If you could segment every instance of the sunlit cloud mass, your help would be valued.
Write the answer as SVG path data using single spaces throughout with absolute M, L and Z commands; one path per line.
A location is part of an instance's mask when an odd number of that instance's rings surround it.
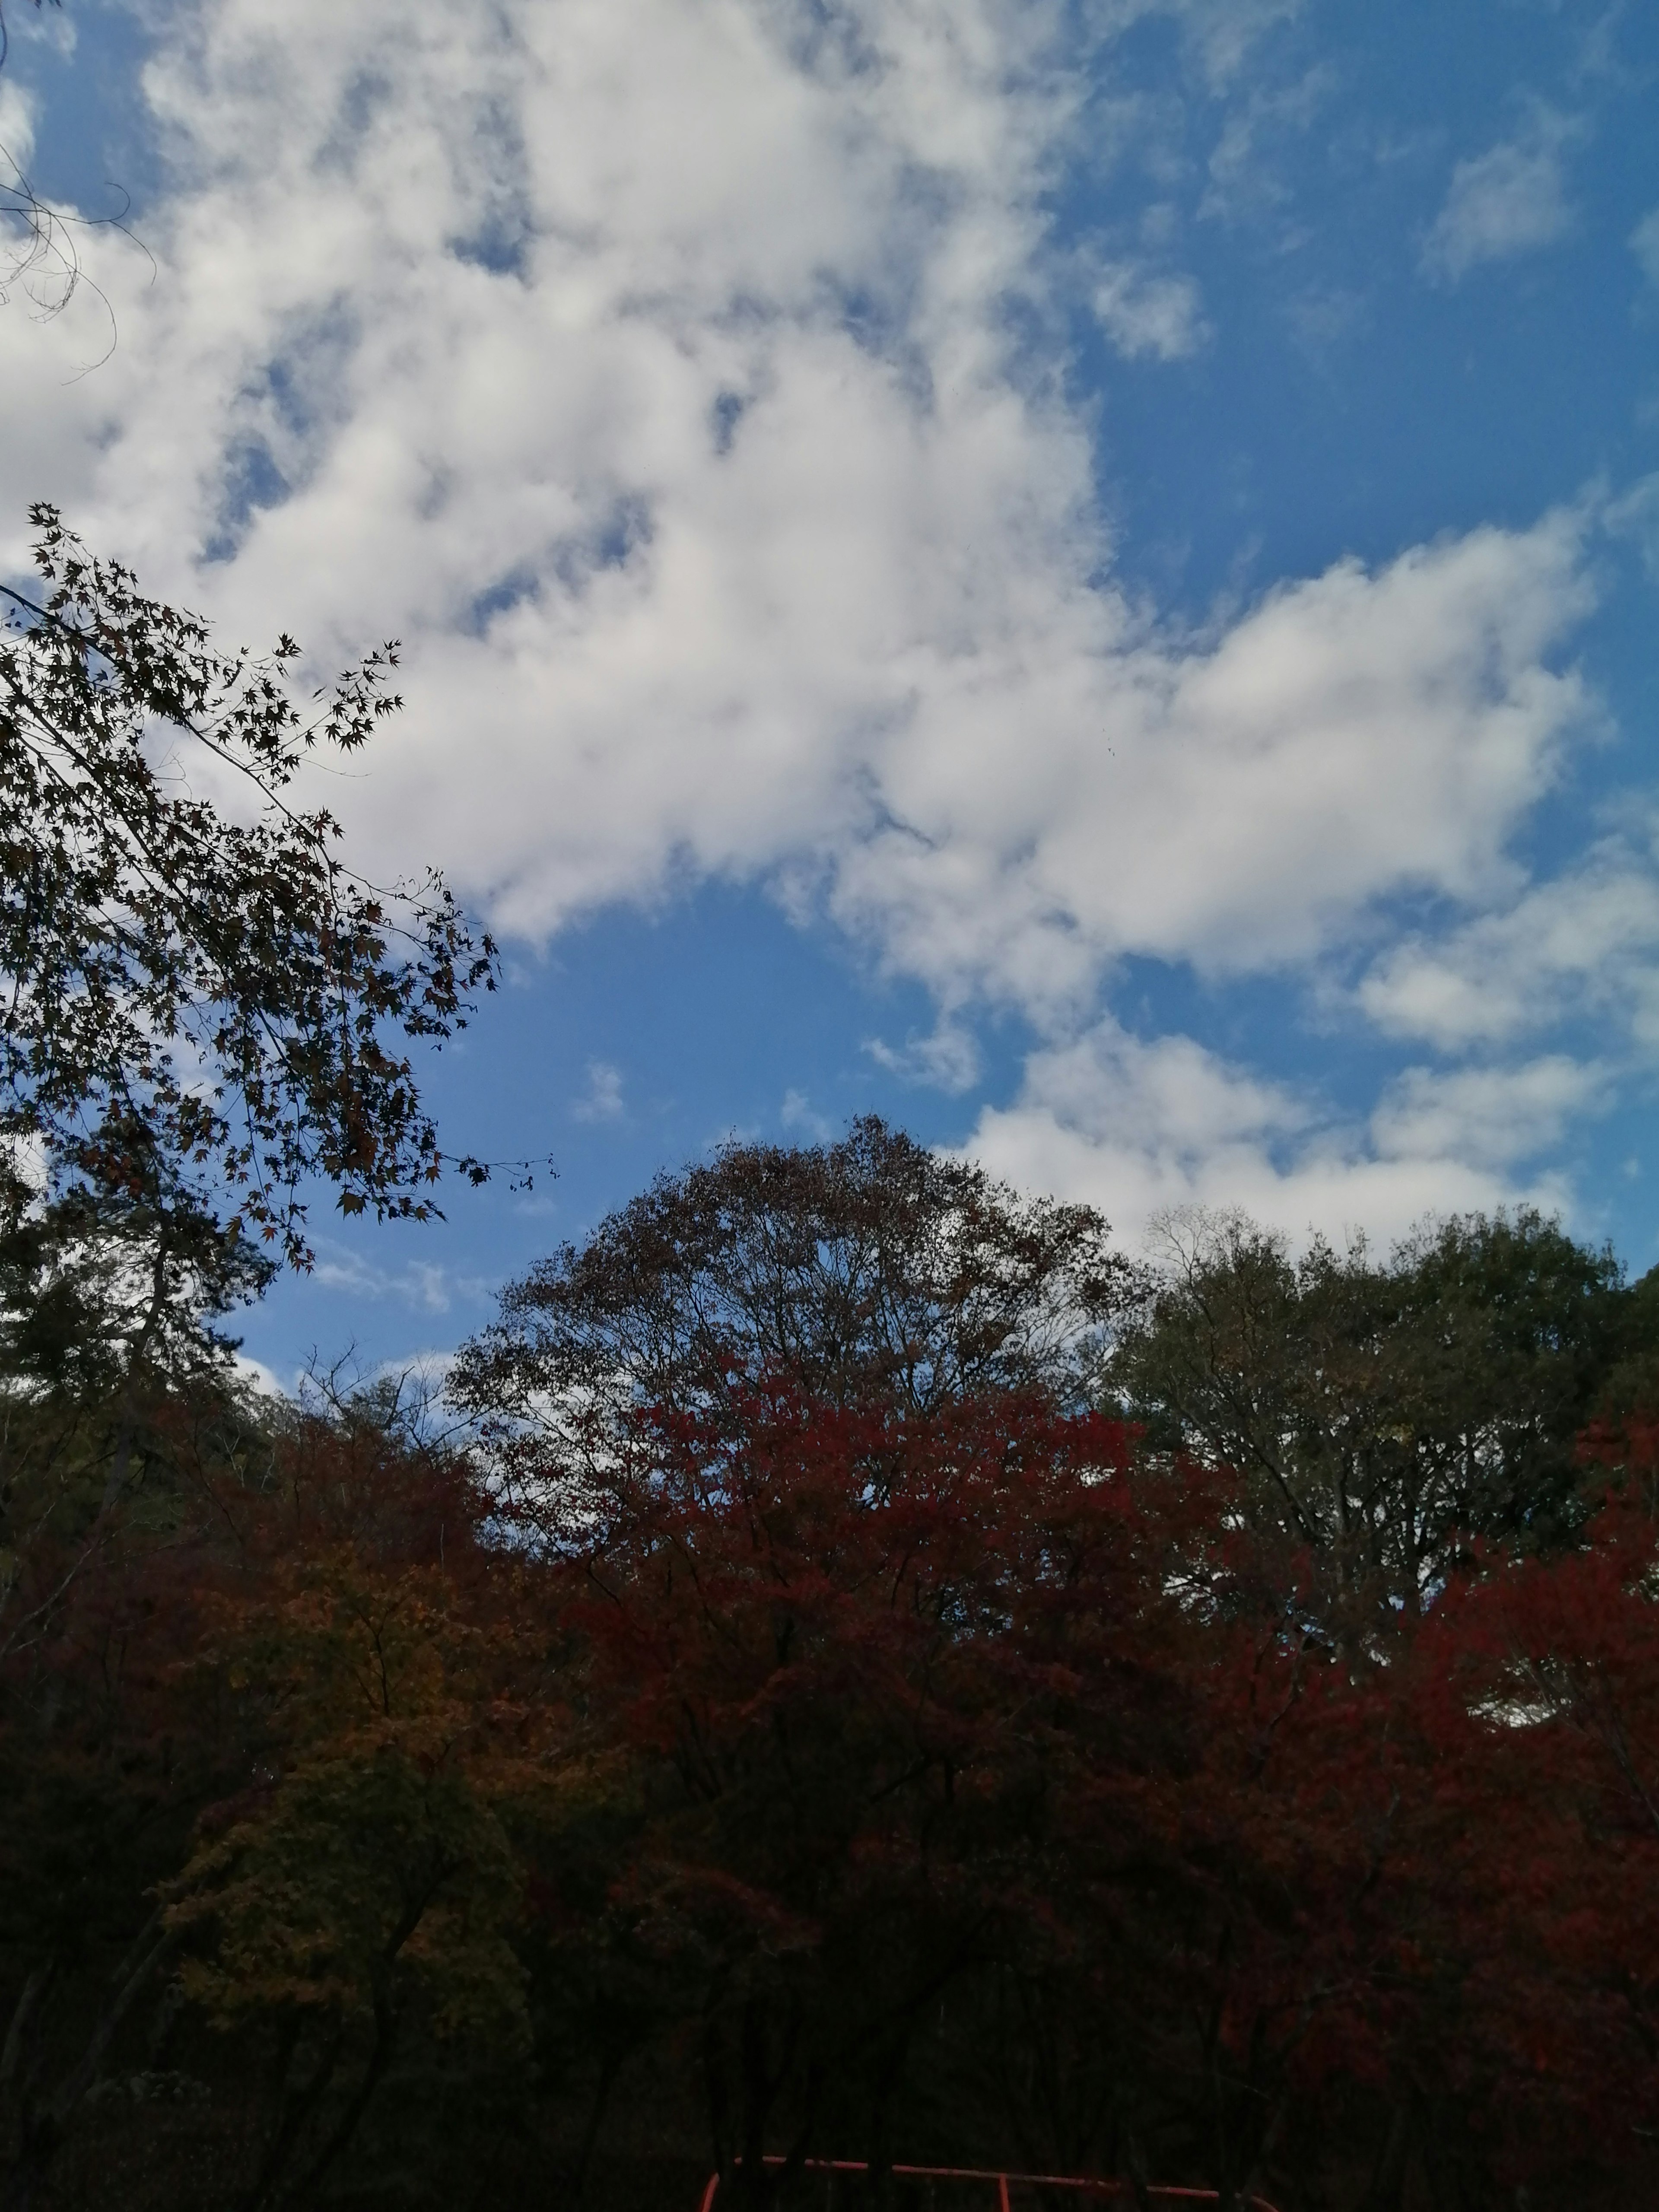
M 1100 1203 L 1130 1243 L 1161 1208 L 1237 1202 L 1289 1232 L 1399 1234 L 1426 1211 L 1538 1201 L 1645 1267 L 1659 1253 L 1650 1127 L 1659 1051 L 1659 31 L 1637 10 L 1352 10 L 1306 0 L 509 0 L 460 8 L 435 0 L 154 0 L 141 13 L 68 0 L 62 17 L 14 22 L 0 140 L 62 204 L 102 214 L 112 174 L 134 192 L 130 228 L 77 233 L 87 282 L 48 319 L 15 288 L 0 317 L 4 563 L 27 565 L 26 502 L 50 497 L 92 541 L 241 639 L 295 633 L 323 673 L 395 635 L 407 708 L 374 759 L 327 792 L 367 866 L 390 874 L 434 861 L 504 943 L 507 981 L 437 1089 L 468 1148 L 552 1153 L 559 1179 L 453 1202 L 446 1231 L 327 1233 L 318 1278 L 249 1322 L 249 1347 L 281 1373 L 329 1331 L 385 1356 L 451 1344 L 483 1318 L 491 1283 L 725 1133 L 808 1141 L 873 1106 L 1026 1185 Z

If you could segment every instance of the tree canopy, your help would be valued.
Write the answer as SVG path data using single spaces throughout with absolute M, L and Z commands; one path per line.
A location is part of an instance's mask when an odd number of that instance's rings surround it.
M 1567 1537 L 1584 1510 L 1576 1440 L 1640 1328 L 1639 1310 L 1611 1253 L 1577 1243 L 1558 1224 L 1525 1207 L 1509 1216 L 1457 1218 L 1424 1228 L 1383 1258 L 1360 1240 L 1341 1252 L 1318 1240 L 1297 1260 L 1281 1238 L 1236 1213 L 1177 1215 L 1164 1224 L 1161 1258 L 1099 1369 L 1098 1387 L 1161 1443 L 1239 1470 L 1259 1523 L 1311 1559 L 1328 1588 L 1364 1605 L 1419 1604 L 1473 1540 L 1549 1546 Z
M 1087 1346 L 1121 1302 L 1125 1271 L 1092 1209 L 1021 1197 L 974 1164 L 942 1158 L 871 1115 L 836 1144 L 799 1148 L 732 1143 L 710 1160 L 658 1178 L 648 1191 L 604 1220 L 581 1247 L 568 1244 L 502 1293 L 498 1321 L 461 1350 L 450 1381 L 452 1396 L 480 1419 L 508 1460 L 548 1470 L 550 1447 L 573 1467 L 606 1455 L 633 1411 L 647 1403 L 692 1410 L 725 1403 L 729 1377 L 781 1378 L 832 1404 L 887 1404 L 921 1416 L 972 1394 L 1037 1388 L 1064 1401 L 1079 1398 Z

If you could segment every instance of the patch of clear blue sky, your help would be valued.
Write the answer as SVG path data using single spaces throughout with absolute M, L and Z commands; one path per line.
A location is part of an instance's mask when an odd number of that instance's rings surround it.
M 1117 575 L 1172 617 L 1197 620 L 1346 555 L 1382 562 L 1407 546 L 1487 522 L 1521 526 L 1597 485 L 1616 492 L 1659 466 L 1659 290 L 1644 289 L 1627 240 L 1637 220 L 1659 204 L 1659 9 L 1511 0 L 1471 7 L 1422 0 L 1362 9 L 1328 0 L 1272 30 L 1223 98 L 1208 92 L 1176 24 L 1149 17 L 1103 63 L 1091 137 L 1054 202 L 1056 245 L 1139 252 L 1167 207 L 1169 267 L 1197 278 L 1209 340 L 1185 362 L 1122 362 L 1081 313 L 1070 331 L 1072 386 L 1097 409 L 1100 492 L 1115 526 Z M 831 1126 L 873 1108 L 941 1142 L 965 1136 L 981 1102 L 1012 1096 L 1027 1039 L 1017 1024 L 981 1024 L 982 1079 L 961 1097 L 902 1084 L 862 1048 L 872 1034 L 897 1045 L 933 1019 L 921 992 L 884 983 L 826 930 L 799 931 L 757 890 L 696 890 L 657 916 L 609 913 L 522 967 L 463 1047 L 435 1064 L 430 1091 L 456 1149 L 554 1153 L 562 1172 L 532 1197 L 454 1192 L 443 1228 L 343 1231 L 318 1206 L 334 1283 L 281 1285 L 248 1327 L 249 1348 L 284 1372 L 314 1343 L 327 1355 L 355 1336 L 366 1359 L 453 1343 L 488 1312 L 489 1287 L 726 1131 L 810 1135 L 812 1121 L 782 1118 L 788 1093 Z M 1337 1119 L 1362 1117 L 1403 1055 L 1357 1027 L 1330 1026 L 1293 979 L 1212 987 L 1186 971 L 1138 961 L 1114 979 L 1110 1001 L 1128 1026 L 1148 1036 L 1178 1029 L 1274 1078 L 1309 1088 Z M 1571 647 L 1611 711 L 1614 740 L 1581 753 L 1564 787 L 1523 832 L 1522 854 L 1546 870 L 1564 861 L 1656 771 L 1659 598 L 1631 545 L 1603 538 L 1595 551 L 1601 602 Z M 108 0 L 68 0 L 81 33 L 72 61 L 57 57 L 13 0 L 14 65 L 45 102 L 35 174 L 41 190 L 100 207 L 106 178 L 132 193 L 137 230 L 160 173 L 133 87 L 143 41 L 132 17 Z M 1457 164 L 1526 131 L 1543 109 L 1561 120 L 1569 228 L 1560 240 L 1437 284 L 1423 273 L 1422 246 Z M 1593 1220 L 1639 1267 L 1659 1256 L 1659 1147 L 1651 1141 L 1656 1097 L 1627 1085 L 1618 1111 L 1582 1130 L 1566 1158 Z M 618 1071 L 622 1111 L 584 1121 L 574 1114 L 595 1063 Z M 1218 196 L 1214 160 L 1226 128 L 1249 125 L 1249 155 Z
M 1232 196 L 1234 212 L 1201 211 L 1212 188 L 1201 173 L 1174 196 L 1182 218 L 1178 258 L 1201 283 L 1212 341 L 1182 364 L 1113 362 L 1098 335 L 1079 326 L 1078 386 L 1103 394 L 1100 444 L 1103 489 L 1121 522 L 1122 573 L 1144 579 L 1163 605 L 1203 611 L 1217 594 L 1318 569 L 1342 552 L 1375 562 L 1434 535 L 1487 521 L 1521 526 L 1601 477 L 1617 484 L 1659 460 L 1659 302 L 1644 295 L 1628 235 L 1659 198 L 1659 15 L 1626 9 L 1617 27 L 1620 68 L 1610 78 L 1579 75 L 1588 11 L 1499 5 L 1312 10 L 1269 42 L 1256 149 Z M 1525 132 L 1532 100 L 1582 119 L 1583 137 L 1564 151 L 1572 225 L 1559 242 L 1472 268 L 1455 285 L 1425 281 L 1420 250 L 1455 162 Z M 1103 196 L 1080 179 L 1062 205 L 1064 223 L 1081 228 L 1136 190 L 1121 173 Z M 1194 101 L 1183 154 L 1201 172 L 1221 121 L 1212 104 Z M 1270 102 L 1322 72 L 1303 118 L 1273 120 Z
M 118 213 L 126 203 L 139 219 L 161 185 L 162 173 L 159 149 L 150 129 L 137 77 L 152 45 L 141 14 L 112 0 L 67 0 L 60 9 L 47 3 L 38 10 L 27 0 L 7 0 L 5 13 L 10 37 L 7 70 L 41 103 L 30 179 L 43 197 L 77 207 L 88 217 Z

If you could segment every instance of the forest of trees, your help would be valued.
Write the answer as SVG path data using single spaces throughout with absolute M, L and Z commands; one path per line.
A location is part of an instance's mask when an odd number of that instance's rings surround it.
M 1290 1247 L 1240 1215 L 1179 1215 L 1132 1261 L 1089 1209 L 1025 1198 L 872 1118 L 816 1148 L 736 1145 L 653 1187 L 509 1288 L 434 1400 L 397 1380 L 319 1377 L 299 1403 L 249 1393 L 228 1328 L 279 1267 L 308 1264 L 310 1204 L 425 1218 L 447 1165 L 411 1056 L 463 1025 L 495 966 L 437 878 L 386 892 L 344 866 L 331 820 L 300 805 L 311 749 L 366 744 L 389 709 L 387 647 L 318 701 L 295 691 L 296 648 L 232 656 L 39 510 L 39 593 L 9 591 L 0 676 L 0 2205 L 33 2208 L 693 2207 L 711 2170 L 736 2205 L 823 2203 L 818 2158 L 868 2162 L 837 2203 L 908 2204 L 907 2162 L 1116 2177 L 1141 2212 L 1176 2185 L 1292 2212 L 1574 2212 L 1647 2201 L 1659 2179 L 1659 1290 L 1532 1212 L 1431 1223 L 1396 1250 Z

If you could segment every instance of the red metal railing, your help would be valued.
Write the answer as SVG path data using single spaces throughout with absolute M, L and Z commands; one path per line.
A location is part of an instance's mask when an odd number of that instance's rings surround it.
M 895 2164 L 890 2170 L 895 2177 L 988 2184 L 997 2190 L 996 2212 L 1010 2212 L 1010 2185 L 1071 2190 L 1101 2197 L 1133 2197 L 1133 2185 L 1124 2180 L 1020 2173 L 992 2170 L 943 2168 Z M 1221 2201 L 1219 2192 L 1207 2189 L 1168 2185 L 1146 2187 L 1145 2196 L 1155 2204 L 1218 2205 Z M 867 2172 L 867 2161 L 807 2159 L 797 2171 L 829 2174 Z M 720 2177 L 712 2175 L 702 2195 L 700 2212 L 714 2212 Z M 1249 2212 L 1276 2212 L 1266 2199 L 1253 2196 L 1243 2200 Z M 781 2155 L 768 2155 L 764 2165 L 780 2167 L 787 2162 Z

